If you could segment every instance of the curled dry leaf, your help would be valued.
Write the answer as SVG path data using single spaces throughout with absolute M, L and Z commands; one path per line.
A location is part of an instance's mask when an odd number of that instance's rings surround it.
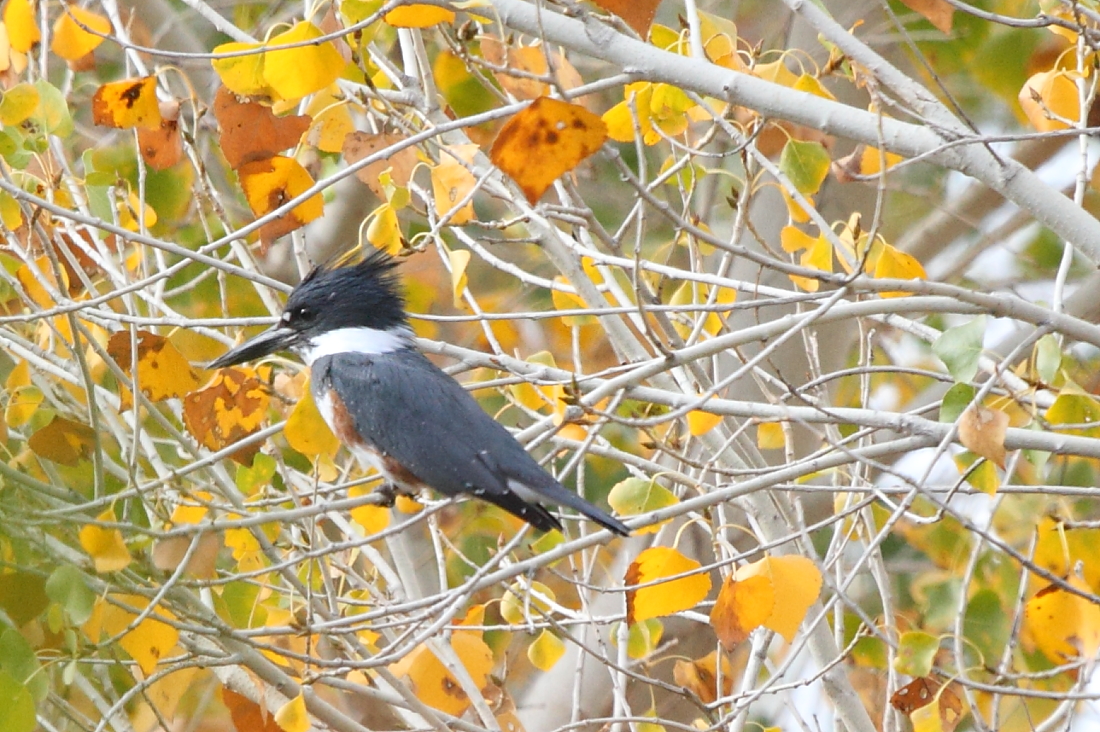
M 243 100 L 227 87 L 223 86 L 217 90 L 212 111 L 219 123 L 221 149 L 231 167 L 235 169 L 246 163 L 266 159 L 297 145 L 311 123 L 310 117 L 299 115 L 276 116 L 269 107 L 255 102 Z
M 415 147 L 408 145 L 401 149 L 384 156 L 357 171 L 356 176 L 372 190 L 379 198 L 386 199 L 379 177 L 388 168 L 391 172 L 390 178 L 393 184 L 399 187 L 406 187 L 418 162 Z M 351 165 L 371 155 L 402 142 L 406 136 L 386 133 L 378 134 L 356 131 L 345 136 L 343 147 L 343 155 L 347 163 Z

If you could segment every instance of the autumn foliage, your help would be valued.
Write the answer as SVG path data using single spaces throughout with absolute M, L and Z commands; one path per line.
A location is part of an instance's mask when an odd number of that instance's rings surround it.
M 717 729 L 1088 729 L 1095 725 L 1095 669 L 1100 647 L 1100 509 L 1100 333 L 1095 294 L 1100 286 L 1100 174 L 1093 145 L 1100 15 L 1091 3 L 780 2 L 762 12 L 718 2 L 463 2 L 204 3 L 6 0 L 0 11 L 0 410 L 0 730 L 102 729 L 279 732 L 388 730 Z M 633 536 L 620 539 L 566 514 L 564 531 L 541 534 L 483 501 L 388 495 L 330 431 L 310 395 L 308 369 L 282 354 L 245 367 L 208 370 L 206 364 L 278 315 L 286 291 L 316 263 L 352 260 L 373 247 L 397 256 L 418 342 L 568 486 L 632 524 Z

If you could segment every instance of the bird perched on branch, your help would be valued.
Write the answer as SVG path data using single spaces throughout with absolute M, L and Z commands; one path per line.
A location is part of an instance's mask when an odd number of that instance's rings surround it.
M 416 347 L 395 270 L 396 261 L 376 249 L 355 265 L 314 268 L 290 294 L 278 324 L 210 363 L 210 368 L 226 367 L 282 351 L 293 351 L 312 369 L 311 388 L 317 407 L 336 436 L 398 488 L 413 493 L 427 486 L 447 496 L 472 495 L 492 503 L 543 531 L 562 528 L 559 519 L 544 507 L 544 503 L 571 508 L 618 535 L 629 535 L 627 526 L 567 489 L 540 467 L 508 431 L 485 412 L 460 384 L 431 363 Z

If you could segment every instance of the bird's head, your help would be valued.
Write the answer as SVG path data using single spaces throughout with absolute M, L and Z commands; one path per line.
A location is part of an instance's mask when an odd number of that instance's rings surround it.
M 209 368 L 220 368 L 254 360 L 279 351 L 292 351 L 310 365 L 322 356 L 348 352 L 375 354 L 397 350 L 410 346 L 412 339 L 396 272 L 397 262 L 381 250 L 374 250 L 361 261 L 353 265 L 332 267 L 320 266 L 312 270 L 290 294 L 278 323 L 252 339 L 231 350 L 210 364 Z

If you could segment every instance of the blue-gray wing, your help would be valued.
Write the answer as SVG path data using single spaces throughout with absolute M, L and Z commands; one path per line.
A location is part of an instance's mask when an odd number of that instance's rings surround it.
M 339 395 L 359 435 L 419 480 L 444 495 L 472 494 L 498 505 L 542 530 L 561 527 L 559 521 L 535 500 L 572 507 L 618 534 L 629 533 L 624 525 L 566 489 L 540 467 L 507 430 L 488 415 L 464 388 L 413 348 L 377 355 L 346 353 L 322 358 L 313 365 L 313 388 L 320 397 L 329 388 Z

